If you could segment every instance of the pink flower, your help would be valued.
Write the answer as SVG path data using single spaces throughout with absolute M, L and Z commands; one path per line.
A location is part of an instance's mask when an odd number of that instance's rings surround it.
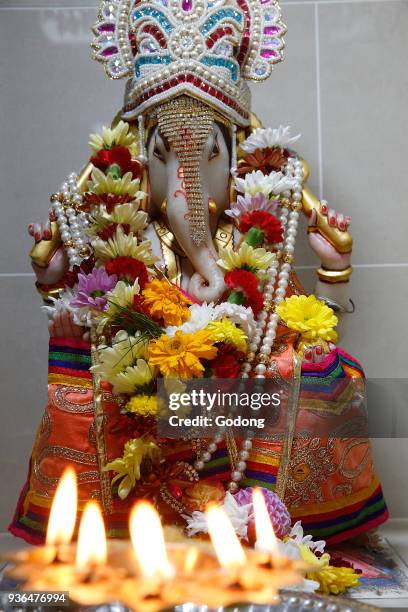
M 291 519 L 288 511 L 285 505 L 275 493 L 265 488 L 261 488 L 273 527 L 276 536 L 281 539 L 288 534 L 291 528 Z M 237 503 L 241 506 L 250 505 L 249 512 L 249 528 L 254 522 L 254 518 L 252 502 L 252 487 L 248 487 L 238 491 L 238 492 L 233 495 Z
M 116 286 L 118 280 L 116 275 L 108 275 L 104 268 L 94 268 L 90 274 L 86 275 L 80 273 L 78 276 L 78 285 L 76 298 L 70 302 L 70 305 L 75 308 L 91 307 L 102 311 L 106 309 L 107 301 L 104 295 Z
M 225 214 L 235 219 L 239 219 L 245 213 L 256 211 L 263 211 L 275 214 L 279 205 L 279 200 L 269 200 L 265 194 L 261 193 L 252 196 L 248 194 L 243 195 L 238 195 L 237 202 L 231 203 L 230 209 L 226 210 Z

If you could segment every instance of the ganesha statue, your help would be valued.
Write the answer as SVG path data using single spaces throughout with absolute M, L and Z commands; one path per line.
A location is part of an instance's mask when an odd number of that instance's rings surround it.
M 276 0 L 103 0 L 94 29 L 93 54 L 111 79 L 127 79 L 124 107 L 108 128 L 90 138 L 91 157 L 79 174 L 71 173 L 51 199 L 50 220 L 28 227 L 36 242 L 30 254 L 50 325 L 48 403 L 35 440 L 27 482 L 22 492 L 10 530 L 30 542 L 43 542 L 54 489 L 67 465 L 76 469 L 80 512 L 90 498 L 101 503 L 109 537 L 126 537 L 130 506 L 140 497 L 151 499 L 166 522 L 195 529 L 191 517 L 211 500 L 222 503 L 226 496 L 243 505 L 251 487 L 258 486 L 289 510 L 278 531 L 301 519 L 304 532 L 335 543 L 370 530 L 387 519 L 387 510 L 373 466 L 368 437 L 354 435 L 346 428 L 359 417 L 364 374 L 359 362 L 340 347 L 335 329 L 339 316 L 355 309 L 349 294 L 352 242 L 349 230 L 350 219 L 314 196 L 307 186 L 309 167 L 293 147 L 298 139 L 288 127 L 264 128 L 252 112 L 248 81 L 264 81 L 283 57 L 285 26 Z M 157 433 L 158 412 L 165 410 L 158 396 L 158 384 L 174 390 L 190 379 L 289 381 L 291 390 L 280 436 L 262 437 L 253 432 L 238 437 L 228 428 L 170 440 Z M 308 242 L 320 260 L 315 291 L 308 296 L 294 272 L 295 245 L 300 214 L 308 216 Z

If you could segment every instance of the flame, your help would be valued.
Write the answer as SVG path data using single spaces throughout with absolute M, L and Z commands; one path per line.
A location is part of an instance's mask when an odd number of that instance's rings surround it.
M 97 502 L 91 501 L 86 505 L 81 519 L 78 536 L 78 540 L 76 556 L 76 563 L 77 567 L 82 569 L 99 564 L 105 564 L 107 557 L 107 549 L 105 529 L 102 514 Z
M 77 508 L 77 488 L 75 471 L 71 468 L 67 468 L 64 472 L 58 484 L 51 508 L 48 525 L 46 539 L 46 544 L 50 546 L 56 546 L 69 544 L 72 538 L 75 527 Z
M 279 555 L 277 539 L 274 532 L 273 527 L 268 511 L 262 491 L 256 488 L 253 492 L 252 496 L 255 519 L 255 524 L 257 541 L 256 543 L 258 549 L 278 556 Z
M 168 559 L 160 517 L 152 505 L 145 501 L 141 501 L 136 504 L 131 511 L 130 520 L 130 529 L 131 539 L 135 554 L 142 572 L 145 577 L 150 578 L 156 577 L 167 578 L 171 577 L 174 573 Z
M 194 547 L 190 547 L 187 552 L 184 563 L 184 571 L 188 574 L 190 574 L 194 569 L 196 565 L 199 555 L 198 549 Z
M 233 526 L 230 520 L 224 510 L 215 504 L 210 504 L 207 508 L 206 513 L 206 517 L 208 529 L 218 560 L 222 567 L 230 568 L 235 567 L 246 565 L 246 557 L 243 549 L 236 534 Z

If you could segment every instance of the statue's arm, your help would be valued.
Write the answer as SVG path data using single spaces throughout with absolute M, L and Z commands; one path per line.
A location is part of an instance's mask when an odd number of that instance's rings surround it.
M 318 199 L 306 185 L 303 187 L 302 210 L 309 219 L 308 235 L 311 247 L 320 259 L 321 264 L 317 272 L 317 279 L 314 292 L 316 296 L 324 299 L 337 310 L 336 315 L 351 311 L 353 307 L 351 300 L 349 281 L 352 273 L 351 258 L 353 241 L 349 229 L 350 218 L 329 208 L 325 202 Z M 305 184 L 309 175 L 309 169 L 304 161 Z

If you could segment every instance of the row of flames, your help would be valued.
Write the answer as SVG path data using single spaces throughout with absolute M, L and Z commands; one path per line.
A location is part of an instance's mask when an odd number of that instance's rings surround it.
M 139 501 L 134 506 L 130 514 L 129 526 L 132 545 L 140 570 L 146 578 L 158 577 L 167 578 L 173 576 L 174 570 L 168 558 L 162 525 L 158 513 L 148 501 Z M 69 467 L 64 473 L 58 485 L 51 509 L 47 531 L 46 545 L 56 550 L 71 543 L 75 529 L 77 513 L 77 485 L 75 471 Z M 96 501 L 89 501 L 85 506 L 79 526 L 76 554 L 76 566 L 80 569 L 90 568 L 107 562 L 107 548 L 105 527 L 101 510 Z M 210 504 L 205 511 L 209 534 L 219 562 L 222 567 L 229 568 L 244 566 L 247 561 L 245 552 L 227 515 L 222 508 L 214 504 Z M 256 488 L 253 493 L 253 502 L 257 542 L 257 549 L 270 553 L 275 558 L 279 557 L 277 541 L 262 492 Z M 186 564 L 192 567 L 194 558 L 194 553 L 187 556 Z

